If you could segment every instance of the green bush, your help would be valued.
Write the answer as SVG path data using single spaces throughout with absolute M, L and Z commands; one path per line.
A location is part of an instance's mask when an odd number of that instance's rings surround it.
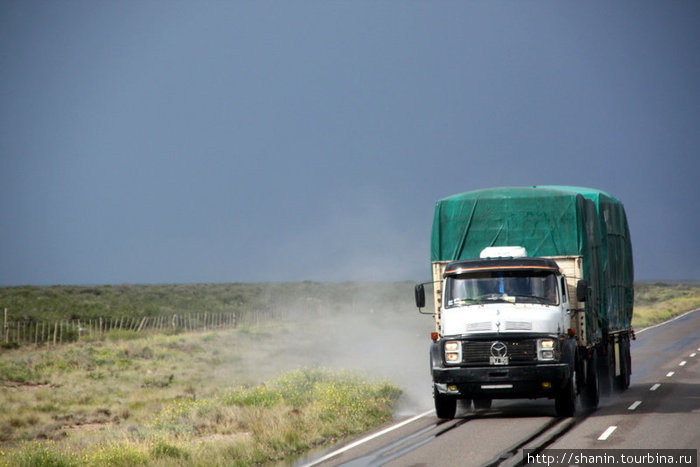
M 143 335 L 135 330 L 119 329 L 112 329 L 104 333 L 104 339 L 111 341 L 122 341 L 139 339 L 143 337 Z
M 36 376 L 31 367 L 24 362 L 9 360 L 10 361 L 0 360 L 0 381 L 9 381 L 23 383 L 33 380 Z
M 163 440 L 158 440 L 153 446 L 150 450 L 150 455 L 152 458 L 159 459 L 167 458 L 176 459 L 189 459 L 190 455 L 187 451 L 179 447 L 169 443 Z
M 10 453 L 0 453 L 0 466 L 15 467 L 75 467 L 80 465 L 77 456 L 68 454 L 61 451 L 51 442 L 43 442 L 34 441 L 26 444 L 21 448 Z
M 221 401 L 228 405 L 234 405 L 243 407 L 247 406 L 264 407 L 268 408 L 279 404 L 282 400 L 281 394 L 275 389 L 263 385 L 252 388 L 240 388 L 224 395 Z

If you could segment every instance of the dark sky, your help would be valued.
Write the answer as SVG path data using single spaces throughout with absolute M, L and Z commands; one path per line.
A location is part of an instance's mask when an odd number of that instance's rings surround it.
M 486 187 L 555 184 L 589 186 L 607 191 L 625 204 L 631 227 L 637 279 L 700 279 L 700 154 L 700 3 L 696 1 L 346 1 L 245 2 L 241 1 L 22 1 L 0 2 L 0 285 L 14 285 L 427 279 L 429 275 L 429 237 L 435 200 L 452 194 Z

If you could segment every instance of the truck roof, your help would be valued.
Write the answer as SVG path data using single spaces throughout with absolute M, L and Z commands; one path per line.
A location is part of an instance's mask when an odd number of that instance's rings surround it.
M 582 195 L 571 191 L 530 187 L 502 187 L 462 193 L 439 200 L 436 206 L 431 241 L 431 261 L 446 261 L 478 258 L 484 247 L 514 245 L 523 246 L 531 257 L 589 254 L 589 240 L 586 233 L 585 201 Z
M 455 261 L 448 264 L 445 270 L 444 276 L 476 271 L 501 270 L 507 269 L 516 270 L 542 270 L 559 271 L 558 265 L 553 260 L 544 258 L 492 258 L 490 259 L 479 259 Z

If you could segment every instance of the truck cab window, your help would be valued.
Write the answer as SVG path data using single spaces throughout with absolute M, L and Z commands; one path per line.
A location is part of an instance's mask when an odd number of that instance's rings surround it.
M 556 277 L 553 273 L 534 270 L 515 270 L 517 271 L 479 272 L 455 275 L 447 277 L 445 289 L 446 308 L 450 308 L 474 304 L 479 304 L 491 302 L 530 303 L 538 303 L 548 305 L 558 305 L 559 301 Z

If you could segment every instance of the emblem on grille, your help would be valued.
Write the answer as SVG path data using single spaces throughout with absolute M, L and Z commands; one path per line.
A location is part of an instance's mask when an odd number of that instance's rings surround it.
M 489 360 L 491 365 L 507 365 L 509 362 L 509 358 L 507 355 L 508 350 L 506 345 L 500 341 L 496 341 L 491 344 L 490 351 L 491 355 Z
M 503 342 L 497 341 L 491 345 L 490 350 L 491 355 L 495 357 L 505 357 L 507 354 L 507 348 L 506 346 Z

